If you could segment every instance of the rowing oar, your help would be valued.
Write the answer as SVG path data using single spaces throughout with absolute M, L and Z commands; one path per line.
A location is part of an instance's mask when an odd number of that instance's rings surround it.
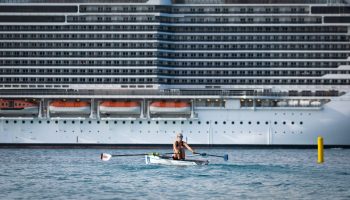
M 216 157 L 220 157 L 224 159 L 224 161 L 228 161 L 228 154 L 224 154 L 223 156 L 215 155 L 204 153 L 199 153 L 195 152 L 194 154 L 196 154 L 200 155 L 204 157 L 209 156 Z
M 119 157 L 136 156 L 143 156 L 148 155 L 159 156 L 163 154 L 174 154 L 172 153 L 162 153 L 152 152 L 154 153 L 149 153 L 133 154 L 114 154 L 102 153 L 100 157 L 102 161 L 107 161 L 111 159 L 111 157 Z

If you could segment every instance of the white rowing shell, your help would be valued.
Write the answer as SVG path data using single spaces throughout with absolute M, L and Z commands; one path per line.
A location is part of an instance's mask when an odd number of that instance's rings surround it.
M 208 165 L 209 161 L 207 160 L 173 160 L 172 157 L 162 156 L 146 155 L 145 158 L 146 164 L 158 164 L 169 165 L 184 166 L 203 165 Z

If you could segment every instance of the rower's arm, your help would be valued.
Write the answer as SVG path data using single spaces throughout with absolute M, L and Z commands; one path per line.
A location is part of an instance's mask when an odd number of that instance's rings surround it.
M 179 149 L 178 147 L 177 149 L 176 142 L 174 142 L 173 145 L 173 149 L 174 153 L 178 153 Z
M 194 153 L 194 150 L 185 142 L 183 143 L 185 147 L 193 153 Z

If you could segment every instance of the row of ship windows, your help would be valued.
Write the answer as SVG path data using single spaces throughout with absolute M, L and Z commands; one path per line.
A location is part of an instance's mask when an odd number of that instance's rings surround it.
M 223 59 L 244 59 L 248 58 L 269 59 L 293 58 L 314 59 L 338 59 L 343 58 L 345 59 L 350 55 L 346 53 L 310 53 L 306 52 L 302 53 L 241 53 L 180 53 L 172 53 L 149 51 L 137 51 L 139 52 L 131 51 L 70 51 L 4 51 L 0 52 L 0 57 L 114 57 L 112 58 L 121 57 L 152 57 L 175 58 L 204 58 L 208 59 L 212 58 Z
M 293 27 L 287 26 L 265 27 L 264 26 L 254 27 L 235 27 L 225 27 L 227 26 L 219 27 L 203 27 L 189 26 L 181 27 L 149 25 L 64 25 L 60 26 L 56 25 L 53 26 L 49 25 L 35 25 L 37 26 L 29 25 L 0 25 L 0 31 L 138 31 L 136 30 L 145 31 L 159 31 L 182 32 L 222 32 L 263 33 L 290 33 L 337 33 L 335 32 L 347 33 L 347 26 L 311 26 L 303 27 L 291 26 Z
M 251 6 L 247 7 L 232 6 L 218 7 L 214 6 L 200 7 L 201 6 L 191 7 L 192 6 L 184 7 L 177 6 L 174 8 L 169 7 L 137 6 L 117 6 L 107 5 L 103 6 L 101 5 L 99 6 L 80 6 L 80 12 L 139 12 L 161 12 L 178 14 L 183 13 L 188 13 L 192 14 L 197 13 L 207 13 L 205 14 L 212 13 L 289 13 L 293 14 L 298 13 L 308 13 L 309 7 L 274 7 L 269 7 L 263 6 L 255 7 Z
M 294 41 L 292 42 L 301 41 L 308 41 L 306 42 L 315 41 L 349 41 L 350 36 L 340 35 L 298 35 L 300 36 L 292 35 L 243 35 L 235 36 L 237 35 L 232 36 L 228 35 L 165 35 L 159 34 L 158 39 L 162 40 L 162 39 L 166 40 L 175 41 Z
M 288 59 L 292 58 L 313 59 L 338 59 L 342 58 L 346 59 L 347 58 L 349 54 L 345 53 L 310 53 L 306 52 L 300 53 L 269 53 L 271 52 L 263 53 L 225 53 L 227 52 L 221 53 L 173 53 L 159 52 L 157 56 L 162 57 L 169 58 L 167 57 L 174 58 L 206 58 L 211 59 L 209 58 L 236 59 L 256 58 L 261 59 L 279 59 L 284 58 Z
M 0 60 L 0 66 L 17 66 L 21 65 L 28 66 L 28 65 L 33 66 L 47 66 L 45 65 L 54 66 L 59 66 L 57 65 L 64 66 L 101 66 L 105 65 L 110 66 L 154 66 L 158 63 L 154 60 L 141 60 L 137 61 L 133 60 L 56 60 L 50 59 L 52 60 Z
M 22 43 L 16 42 L 5 42 L 0 43 L 0 48 L 55 48 L 90 48 L 88 49 L 94 48 L 105 49 L 114 48 L 112 49 L 120 48 L 125 49 L 142 48 L 146 48 L 150 49 L 154 48 L 177 50 L 177 49 L 182 50 L 265 50 L 263 49 L 270 50 L 348 50 L 350 47 L 350 45 L 346 43 L 344 44 L 308 44 L 307 43 L 301 44 L 289 43 L 291 44 L 270 44 L 268 43 L 264 44 L 258 43 L 260 44 L 168 44 L 152 42 L 130 42 L 126 43 L 120 42 L 78 42 L 23 42 Z
M 174 79 L 152 78 L 54 78 L 50 77 L 46 78 L 30 78 L 24 77 L 18 78 L 8 77 L 4 78 L 0 77 L 0 83 L 46 83 L 73 84 L 89 84 L 93 83 L 102 84 L 117 84 L 115 83 L 124 84 L 129 83 L 136 84 L 134 83 L 142 84 L 146 83 L 163 84 L 161 83 L 168 84 L 249 84 L 253 85 L 260 84 L 287 84 L 285 85 L 293 84 L 306 85 L 304 84 L 323 85 L 332 85 L 336 84 L 343 85 L 350 85 L 350 79 L 287 79 L 247 79 L 250 77 L 246 77 L 246 79 L 224 79 L 222 78 L 213 80 L 211 79 L 192 79 L 189 77 L 185 79 Z M 271 78 L 270 76 L 265 78 Z
M 113 39 L 129 39 L 148 40 L 157 38 L 157 34 L 105 34 L 71 34 L 67 33 L 59 34 L 46 34 L 40 33 L 38 34 L 0 34 L 0 39 L 51 39 L 55 39 L 59 40 L 64 39 Z
M 192 121 L 188 121 L 188 123 L 185 123 L 185 121 L 175 122 L 177 121 L 172 121 L 172 123 L 167 121 L 147 121 L 147 124 L 184 124 L 197 125 L 201 125 L 202 123 L 201 121 L 194 122 Z M 203 124 L 207 124 L 207 125 L 211 124 L 220 125 L 227 125 L 232 124 L 230 125 L 235 125 L 235 121 L 231 121 L 225 122 L 227 121 L 222 121 L 221 123 L 217 121 L 206 121 L 205 123 L 203 122 Z M 266 125 L 271 124 L 278 125 L 279 122 L 276 121 L 272 122 L 267 121 L 263 122 L 257 121 L 254 123 L 257 125 L 261 125 L 265 124 Z M 294 125 L 298 123 L 299 125 L 303 125 L 303 121 L 296 122 L 292 121 L 288 122 L 284 121 L 279 123 L 286 125 Z M 131 121 L 120 121 L 119 123 L 124 124 L 137 124 L 137 122 Z M 240 121 L 240 123 L 236 122 L 236 124 L 244 125 L 245 123 L 251 125 L 255 124 L 251 121 L 246 122 Z M 71 125 L 72 124 L 78 123 L 78 121 L 71 121 Z M 69 122 L 65 120 L 64 119 L 63 124 L 67 124 Z M 111 123 L 108 121 L 104 121 L 105 125 Z M 100 124 L 102 122 L 100 121 L 96 121 L 95 120 L 96 124 Z M 138 124 L 143 124 L 143 121 L 138 121 Z M 16 124 L 18 120 L 13 120 L 13 123 Z M 24 120 L 22 120 L 22 124 L 24 124 L 27 122 Z M 53 123 L 57 124 L 60 122 L 57 120 Z M 84 124 L 84 121 L 79 121 L 80 124 Z M 87 124 L 92 124 L 92 121 L 88 121 Z M 7 120 L 5 120 L 5 123 L 7 124 L 10 122 Z M 48 120 L 46 123 L 49 124 L 52 122 Z M 119 121 L 114 121 L 114 124 L 118 124 L 118 122 Z M 41 119 L 40 121 L 36 121 L 40 124 L 42 123 Z M 32 124 L 35 122 L 31 120 L 30 123 Z
M 172 44 L 160 43 L 158 48 L 171 49 L 196 50 L 264 50 L 262 49 L 271 50 L 339 50 L 343 49 L 344 50 L 349 50 L 350 46 L 349 44 L 310 44 L 312 43 L 307 44 L 303 43 L 304 44 L 297 44 L 293 43 L 287 44 L 270 44 L 268 43 L 264 44 L 258 43 L 260 44 Z
M 278 61 L 274 62 L 273 61 L 263 62 L 241 61 L 233 62 L 219 61 L 215 62 L 193 61 L 172 61 L 140 60 L 134 61 L 136 60 L 56 60 L 52 59 L 48 60 L 0 60 L 0 66 L 153 66 L 160 65 L 158 66 L 177 67 L 261 67 L 259 66 L 268 67 L 316 67 L 314 68 L 323 67 L 336 67 L 347 64 L 347 62 L 331 61 L 327 61 L 307 62 L 298 60 L 287 62 L 288 61 L 282 62 Z
M 320 61 L 322 60 L 315 62 L 307 62 L 299 60 L 291 61 L 285 61 L 279 62 L 281 61 L 275 61 L 275 62 L 270 60 L 265 62 L 258 62 L 248 61 L 242 62 L 244 61 L 234 62 L 218 61 L 214 62 L 206 61 L 208 62 L 200 61 L 189 61 L 185 62 L 181 61 L 163 61 L 161 60 L 157 63 L 162 66 L 177 67 L 184 67 L 182 66 L 189 67 L 204 67 L 202 66 L 209 67 L 262 67 L 260 66 L 267 67 L 337 67 L 341 65 L 345 65 L 349 62 L 329 61 Z
M 278 17 L 262 16 L 253 17 L 251 16 L 247 17 L 241 16 L 217 16 L 209 17 L 211 16 L 182 17 L 184 16 L 178 17 L 157 16 L 151 15 L 91 15 L 82 15 L 78 16 L 67 16 L 67 22 L 150 22 L 173 23 L 261 23 L 268 23 L 266 24 L 275 23 L 322 23 L 322 17 L 308 17 L 304 16 L 300 17 L 286 16 L 276 16 Z
M 134 43 L 130 42 L 126 43 L 120 42 L 116 42 L 112 41 L 108 43 L 106 42 L 91 42 L 87 41 L 83 43 L 79 42 L 9 42 L 3 41 L 5 42 L 0 43 L 0 48 L 66 48 L 64 49 L 71 48 L 100 48 L 98 49 L 105 48 L 124 48 L 122 49 L 129 48 L 146 48 L 148 49 L 153 48 L 157 48 L 157 45 L 158 46 L 156 42 L 150 42 Z
M 319 76 L 327 74 L 349 74 L 350 72 L 345 70 L 339 71 L 317 70 L 296 70 L 298 71 L 290 70 L 199 70 L 171 70 L 139 69 L 75 69 L 22 69 L 16 68 L 14 69 L 0 69 L 0 74 L 40 74 L 61 75 L 65 74 L 70 75 L 74 74 L 75 75 L 79 74 L 82 75 L 150 75 L 154 74 L 163 75 L 188 75 L 201 76 L 205 75 L 224 76 L 246 75 L 251 76 L 272 76 Z
M 233 16 L 212 17 L 204 16 L 191 17 L 193 16 L 189 17 L 184 17 L 180 18 L 170 17 L 159 17 L 160 22 L 167 23 L 222 23 L 260 23 L 258 24 L 264 23 L 268 24 L 275 23 L 296 23 L 300 24 L 309 23 L 322 23 L 322 18 L 320 17 L 308 17 L 302 16 L 304 17 L 278 16 L 276 17 L 264 16 L 251 17 L 253 16 L 246 17 L 238 16 L 239 17 Z M 104 21 L 108 21 L 106 20 L 101 20 Z
M 153 34 L 141 34 L 137 33 L 127 34 L 91 34 L 93 33 L 85 34 L 74 34 L 70 33 L 54 34 L 43 33 L 35 34 L 17 34 L 0 34 L 0 39 L 46 39 L 51 40 L 58 39 L 56 40 L 67 39 L 99 39 L 108 40 L 108 39 L 115 40 L 115 39 L 126 40 L 134 39 L 141 40 L 146 40 L 155 39 L 171 41 L 183 41 L 181 42 L 190 41 L 249 41 L 290 41 L 294 42 L 301 41 L 311 42 L 319 41 L 323 42 L 324 41 L 349 41 L 350 37 L 343 35 L 302 35 L 298 36 L 294 35 L 237 35 L 233 36 L 227 35 L 177 35 Z

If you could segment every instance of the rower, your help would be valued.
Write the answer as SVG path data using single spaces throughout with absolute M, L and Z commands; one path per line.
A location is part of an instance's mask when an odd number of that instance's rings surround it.
M 194 154 L 195 153 L 194 151 L 186 142 L 182 141 L 183 137 L 184 136 L 180 133 L 178 133 L 177 136 L 176 140 L 173 144 L 173 148 L 174 154 L 173 159 L 176 160 L 181 160 L 185 159 L 185 147 L 189 150 Z

